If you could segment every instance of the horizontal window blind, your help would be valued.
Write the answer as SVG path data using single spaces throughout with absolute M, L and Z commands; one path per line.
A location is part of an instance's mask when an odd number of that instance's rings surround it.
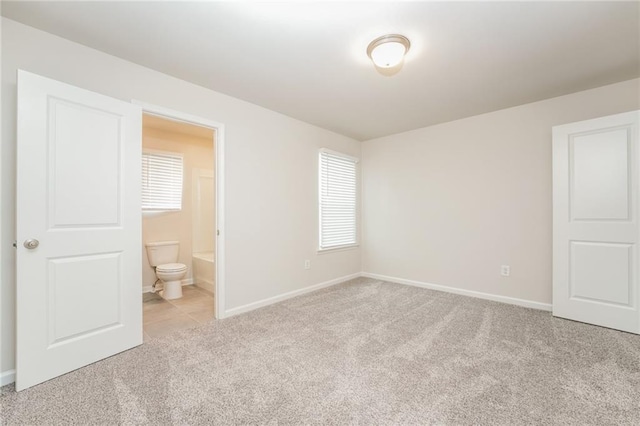
M 329 151 L 320 151 L 319 166 L 319 240 L 320 249 L 328 249 L 357 244 L 357 159 Z
M 142 157 L 142 210 L 181 210 L 182 202 L 183 172 L 183 160 L 182 155 L 171 153 L 143 152 Z

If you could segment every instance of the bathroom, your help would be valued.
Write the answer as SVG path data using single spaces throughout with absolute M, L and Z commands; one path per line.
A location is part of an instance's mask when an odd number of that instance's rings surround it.
M 142 213 L 142 256 L 143 326 L 145 339 L 160 337 L 171 332 L 207 322 L 214 319 L 216 222 L 215 189 L 214 130 L 194 125 L 145 114 L 143 118 Z

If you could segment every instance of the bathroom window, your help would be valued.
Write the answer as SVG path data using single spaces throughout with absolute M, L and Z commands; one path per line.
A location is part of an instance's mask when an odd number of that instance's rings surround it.
M 342 248 L 357 245 L 357 169 L 358 159 L 326 149 L 321 149 L 319 155 L 319 250 L 324 250 Z
M 150 151 L 145 151 L 142 155 L 142 210 L 153 211 L 160 211 L 181 210 L 182 204 L 183 174 L 183 154 L 177 153 Z

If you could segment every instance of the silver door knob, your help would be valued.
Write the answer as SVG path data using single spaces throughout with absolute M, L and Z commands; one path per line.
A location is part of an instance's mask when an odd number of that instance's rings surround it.
M 25 248 L 32 250 L 38 247 L 39 245 L 39 241 L 36 239 L 26 239 L 23 244 Z

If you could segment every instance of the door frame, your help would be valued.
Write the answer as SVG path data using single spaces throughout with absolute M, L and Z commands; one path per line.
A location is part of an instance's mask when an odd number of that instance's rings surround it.
M 225 198 L 224 171 L 225 135 L 224 124 L 198 116 L 133 99 L 131 103 L 140 106 L 143 114 L 149 114 L 169 120 L 191 124 L 212 129 L 214 133 L 214 166 L 215 184 L 216 192 L 215 196 L 216 226 L 217 231 L 215 249 L 215 319 L 225 319 L 225 219 L 224 212 Z

